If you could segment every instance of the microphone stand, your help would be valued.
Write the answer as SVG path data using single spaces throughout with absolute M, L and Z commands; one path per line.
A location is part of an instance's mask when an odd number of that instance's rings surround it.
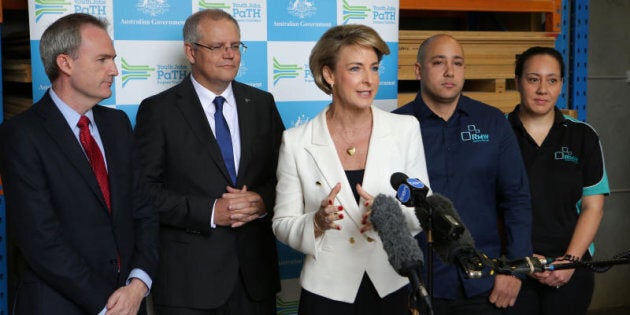
M 560 270 L 567 269 L 584 268 L 588 268 L 594 271 L 599 273 L 607 271 L 614 265 L 630 264 L 630 258 L 626 257 L 621 258 L 611 259 L 605 260 L 593 261 L 572 261 L 568 263 L 560 264 L 550 264 L 545 266 L 545 270 Z
M 527 257 L 521 260 L 515 265 L 513 260 L 509 262 L 501 259 L 495 260 L 491 260 L 491 267 L 497 274 L 507 274 L 511 275 L 518 274 L 529 274 L 535 272 L 570 269 L 583 268 L 587 268 L 597 273 L 602 273 L 607 271 L 615 265 L 630 264 L 630 249 L 614 256 L 610 259 L 600 260 L 553 260 L 548 258 L 540 260 L 535 258 L 531 258 Z M 565 263 L 554 264 L 554 262 L 560 262 L 563 261 L 568 261 Z M 524 264 L 520 261 L 525 261 L 526 263 Z
M 433 207 L 427 207 L 429 213 L 427 223 L 427 229 L 425 232 L 427 236 L 427 260 L 426 258 L 427 264 L 426 263 L 427 271 L 427 289 L 429 297 L 433 298 L 433 279 L 432 275 L 433 271 L 433 228 L 432 224 L 433 214 Z
M 434 315 L 433 311 L 431 297 L 425 288 L 422 284 L 421 279 L 421 271 L 419 265 L 416 270 L 408 272 L 407 275 L 410 281 L 411 287 L 409 306 L 410 313 L 413 315 Z

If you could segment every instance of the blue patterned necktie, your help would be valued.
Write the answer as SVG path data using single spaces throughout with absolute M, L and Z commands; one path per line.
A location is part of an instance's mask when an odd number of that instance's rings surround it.
M 236 172 L 234 160 L 233 147 L 229 127 L 222 112 L 224 101 L 225 103 L 225 98 L 221 96 L 218 96 L 212 101 L 216 108 L 214 116 L 215 122 L 215 130 L 216 138 L 220 148 L 222 155 L 233 185 L 236 185 Z

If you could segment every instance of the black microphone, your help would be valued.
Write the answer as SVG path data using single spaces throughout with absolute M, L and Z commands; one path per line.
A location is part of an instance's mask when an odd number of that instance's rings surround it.
M 378 234 L 383 244 L 383 247 L 388 256 L 388 259 L 393 268 L 401 275 L 409 278 L 413 292 L 417 292 L 422 298 L 427 308 L 431 310 L 431 304 L 429 295 L 421 281 L 421 270 L 423 263 L 423 255 L 419 248 L 417 243 L 410 233 L 399 203 L 392 197 L 380 194 L 374 198 L 370 215 L 370 221 L 374 229 Z
M 390 176 L 390 183 L 397 192 L 396 196 L 399 201 L 406 206 L 415 207 L 415 213 L 421 223 L 424 230 L 428 230 L 428 219 L 433 208 L 433 206 L 427 202 L 431 196 L 427 197 L 428 187 L 422 183 L 418 178 L 409 178 L 405 173 L 396 172 Z M 464 233 L 465 227 L 456 212 L 452 213 L 443 211 L 439 212 L 433 211 L 432 218 L 432 229 L 435 236 L 453 239 L 459 238 L 462 233 Z
M 583 260 L 569 260 L 565 258 L 556 259 L 548 257 L 527 257 L 520 259 L 508 261 L 501 259 L 497 261 L 497 273 L 514 275 L 515 274 L 530 274 L 535 272 L 582 268 L 587 268 L 595 272 L 600 273 L 608 271 L 612 266 L 622 264 L 630 264 L 630 251 L 626 251 L 616 255 L 611 259 L 597 261 L 593 260 L 581 261 Z M 568 262 L 563 263 L 553 264 L 564 260 Z
M 434 244 L 434 248 L 438 255 L 440 257 L 447 262 L 454 262 L 455 254 L 461 250 L 467 248 L 475 248 L 474 241 L 471 234 L 464 226 L 452 202 L 448 198 L 436 193 L 426 198 L 426 205 L 432 209 L 434 218 L 433 226 Z M 424 204 L 417 207 L 416 216 L 424 230 L 428 224 L 429 216 L 429 210 L 424 208 Z M 459 238 L 453 238 L 452 236 L 453 225 L 458 230 Z M 437 224 L 435 218 L 443 218 L 443 222 L 449 222 L 445 224 Z
M 447 198 L 439 194 L 435 193 L 426 198 L 426 204 L 422 204 L 416 207 L 416 215 L 421 225 L 425 230 L 428 225 L 429 217 L 429 206 L 432 210 L 434 219 L 433 230 L 433 249 L 442 261 L 459 266 L 467 278 L 479 278 L 485 276 L 493 275 L 492 263 L 487 256 L 475 248 L 474 240 L 469 230 L 466 229 L 452 202 Z
M 396 198 L 404 205 L 410 207 L 414 207 L 423 202 L 425 199 L 429 190 L 427 186 L 422 183 L 419 179 L 415 178 L 410 178 L 405 174 L 400 172 L 396 172 L 391 175 L 390 180 L 390 184 L 397 192 Z
M 499 274 L 515 275 L 518 274 L 531 274 L 537 272 L 542 272 L 546 270 L 554 270 L 555 265 L 549 265 L 554 260 L 550 258 L 527 257 L 523 258 L 509 261 L 504 259 L 499 259 L 494 261 L 494 270 Z

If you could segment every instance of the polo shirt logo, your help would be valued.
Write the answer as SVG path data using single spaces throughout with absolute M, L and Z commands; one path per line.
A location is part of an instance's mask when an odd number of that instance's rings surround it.
M 571 162 L 573 163 L 578 164 L 579 160 L 578 157 L 574 156 L 572 151 L 570 151 L 568 147 L 563 146 L 560 151 L 555 151 L 554 156 L 555 160 L 562 160 L 567 162 Z
M 489 134 L 481 133 L 480 129 L 476 128 L 476 126 L 474 125 L 468 125 L 467 127 L 467 131 L 462 132 L 460 133 L 461 139 L 461 140 L 465 142 L 467 141 L 471 141 L 475 143 L 480 142 L 489 142 Z

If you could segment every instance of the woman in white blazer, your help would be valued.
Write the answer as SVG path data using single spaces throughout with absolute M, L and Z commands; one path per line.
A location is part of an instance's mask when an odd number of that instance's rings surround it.
M 394 172 L 402 172 L 429 184 L 421 135 L 418 121 L 414 117 L 391 114 L 372 105 L 379 86 L 379 64 L 384 54 L 389 54 L 388 46 L 373 29 L 363 25 L 341 25 L 329 29 L 316 44 L 311 53 L 310 68 L 317 86 L 332 97 L 332 103 L 315 118 L 302 126 L 286 130 L 283 135 L 277 172 L 278 178 L 276 203 L 274 211 L 273 230 L 280 241 L 306 255 L 300 279 L 301 289 L 299 314 L 408 314 L 408 279 L 398 275 L 389 262 L 378 234 L 373 230 L 368 218 L 373 197 L 380 193 L 394 195 L 389 179 Z M 409 229 L 414 235 L 421 230 L 412 208 L 401 206 Z

